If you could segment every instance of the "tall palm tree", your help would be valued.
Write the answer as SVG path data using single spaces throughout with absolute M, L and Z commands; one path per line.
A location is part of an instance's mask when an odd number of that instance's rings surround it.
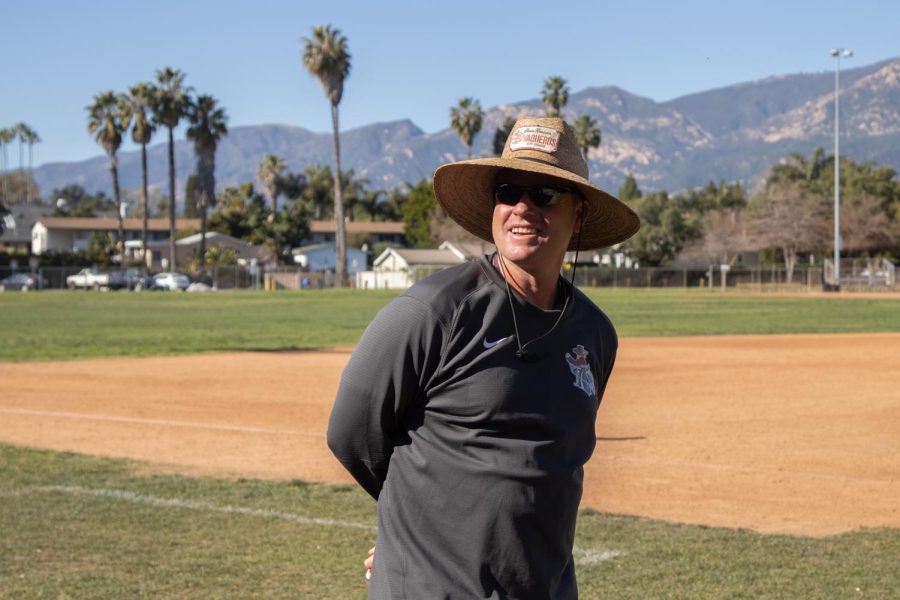
M 9 170 L 7 149 L 9 144 L 16 139 L 16 132 L 14 128 L 4 128 L 0 130 L 0 172 L 4 173 L 3 182 L 3 202 L 10 203 L 8 195 L 8 170 Z
M 277 212 L 277 201 L 278 197 L 283 191 L 283 182 L 282 175 L 286 168 L 286 164 L 279 156 L 269 154 L 265 156 L 260 163 L 257 173 L 257 179 L 264 189 L 269 197 L 271 204 L 271 213 L 269 216 L 269 221 L 274 222 Z
M 458 100 L 457 106 L 451 107 L 450 112 L 451 126 L 457 133 L 467 148 L 467 156 L 471 160 L 472 152 L 472 147 L 475 136 L 480 132 L 482 126 L 483 114 L 479 101 L 470 97 L 463 97 Z
M 24 178 L 24 157 L 23 146 L 26 141 L 28 127 L 24 122 L 19 122 L 14 127 L 15 135 L 18 142 L 19 154 L 19 167 L 18 171 L 20 178 Z M 24 200 L 22 197 L 20 192 L 19 200 L 20 202 Z
M 566 80 L 559 76 L 551 76 L 546 79 L 541 92 L 542 100 L 548 107 L 547 117 L 560 117 L 562 109 L 568 101 L 568 97 L 569 91 Z
M 143 266 L 146 270 L 146 250 L 148 242 L 148 227 L 149 209 L 147 155 L 146 148 L 155 129 L 151 116 L 157 91 L 153 85 L 148 83 L 140 83 L 129 88 L 128 93 L 122 96 L 122 105 L 121 110 L 129 115 L 132 123 L 132 140 L 141 146 L 142 188 L 142 204 L 143 220 L 141 238 L 141 253 Z
M 583 154 L 585 161 L 587 161 L 589 149 L 599 147 L 601 143 L 601 130 L 596 120 L 587 115 L 582 115 L 577 118 L 573 124 L 573 128 L 576 141 Z
M 351 56 L 348 50 L 346 37 L 329 25 L 313 27 L 311 38 L 303 38 L 304 48 L 302 54 L 302 61 L 305 68 L 320 81 L 324 92 L 330 103 L 332 118 L 335 162 L 334 179 L 335 183 L 334 194 L 334 207 L 336 226 L 336 273 L 338 285 L 344 287 L 346 267 L 346 232 L 344 218 L 343 191 L 341 177 L 338 106 L 342 98 L 344 81 L 349 74 L 351 63 Z
M 170 232 L 170 270 L 176 270 L 176 259 L 175 172 L 174 143 L 174 130 L 178 125 L 182 118 L 186 116 L 191 88 L 183 84 L 186 74 L 177 69 L 167 67 L 156 72 L 157 78 L 157 92 L 153 108 L 153 119 L 156 124 L 165 126 L 168 130 L 169 206 Z
M 26 124 L 21 124 L 22 128 L 21 135 L 28 147 L 28 176 L 26 180 L 26 202 L 30 203 L 32 199 L 33 165 L 33 145 L 41 142 L 41 138 L 36 131 Z
M 219 107 L 215 98 L 209 95 L 200 95 L 189 103 L 188 118 L 191 125 L 187 130 L 187 137 L 194 141 L 196 157 L 196 190 L 199 194 L 199 205 L 201 216 L 201 235 L 200 256 L 202 260 L 205 255 L 206 247 L 207 208 L 215 202 L 215 157 L 218 141 L 227 134 L 227 117 L 223 108 Z
M 111 91 L 95 95 L 93 104 L 87 107 L 88 115 L 88 131 L 102 147 L 110 159 L 110 172 L 112 180 L 114 197 L 118 223 L 118 234 L 117 243 L 119 254 L 123 256 L 124 244 L 124 231 L 121 207 L 121 200 L 117 167 L 117 153 L 122 141 L 122 134 L 127 130 L 130 123 L 130 114 L 121 110 L 121 100 Z

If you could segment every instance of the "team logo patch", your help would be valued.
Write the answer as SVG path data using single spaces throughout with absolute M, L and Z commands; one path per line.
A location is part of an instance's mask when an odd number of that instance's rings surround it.
M 589 396 L 595 396 L 595 385 L 593 376 L 587 358 L 589 353 L 583 346 L 579 344 L 572 349 L 571 353 L 566 353 L 566 360 L 574 377 L 574 381 L 573 385 L 583 391 Z
M 519 127 L 512 132 L 510 142 L 510 150 L 514 151 L 519 150 L 535 150 L 548 153 L 553 153 L 557 151 L 560 137 L 560 132 L 549 128 L 536 126 L 528 126 L 526 127 Z

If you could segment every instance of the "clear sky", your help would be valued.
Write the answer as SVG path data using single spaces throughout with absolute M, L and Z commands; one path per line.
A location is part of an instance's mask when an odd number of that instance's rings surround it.
M 342 129 L 408 117 L 428 133 L 448 127 L 448 110 L 461 95 L 477 97 L 484 108 L 538 97 L 544 78 L 561 74 L 574 92 L 593 86 L 613 85 L 657 101 L 773 75 L 834 70 L 831 47 L 851 47 L 856 55 L 841 66 L 849 68 L 900 56 L 900 2 L 893 0 L 793 0 L 742 2 L 723 0 L 596 1 L 386 0 L 249 0 L 1 0 L 0 5 L 0 128 L 24 121 L 39 133 L 43 141 L 34 148 L 35 164 L 84 159 L 102 152 L 86 132 L 86 107 L 101 90 L 121 92 L 136 82 L 153 80 L 156 70 L 168 65 L 183 70 L 196 92 L 214 95 L 227 110 L 230 127 L 270 123 L 288 124 L 322 132 L 331 130 L 328 105 L 318 83 L 303 70 L 300 59 L 302 40 L 314 25 L 330 23 L 347 35 L 353 63 L 341 106 Z M 16 146 L 9 151 L 10 166 L 19 165 Z

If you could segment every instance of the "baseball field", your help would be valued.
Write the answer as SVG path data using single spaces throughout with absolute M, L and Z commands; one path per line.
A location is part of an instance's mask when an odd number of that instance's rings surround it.
M 340 373 L 366 323 L 393 293 L 340 291 L 297 293 L 167 294 L 83 293 L 0 294 L 0 597 L 268 597 L 357 598 L 366 595 L 361 562 L 374 538 L 374 503 L 354 486 L 325 448 L 324 427 Z M 597 451 L 588 465 L 576 544 L 580 588 L 584 598 L 827 598 L 900 596 L 900 502 L 900 295 L 726 294 L 708 290 L 597 290 L 587 291 L 610 315 L 620 332 L 620 357 L 599 414 Z

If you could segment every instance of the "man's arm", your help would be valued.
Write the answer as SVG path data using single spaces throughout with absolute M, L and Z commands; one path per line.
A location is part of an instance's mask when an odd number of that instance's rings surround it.
M 407 441 L 403 417 L 411 403 L 423 400 L 427 383 L 439 363 L 443 335 L 439 324 L 428 307 L 419 300 L 402 295 L 383 308 L 365 331 L 343 374 L 328 426 L 328 445 L 336 457 L 367 492 L 377 499 L 387 474 L 389 461 L 394 447 Z

